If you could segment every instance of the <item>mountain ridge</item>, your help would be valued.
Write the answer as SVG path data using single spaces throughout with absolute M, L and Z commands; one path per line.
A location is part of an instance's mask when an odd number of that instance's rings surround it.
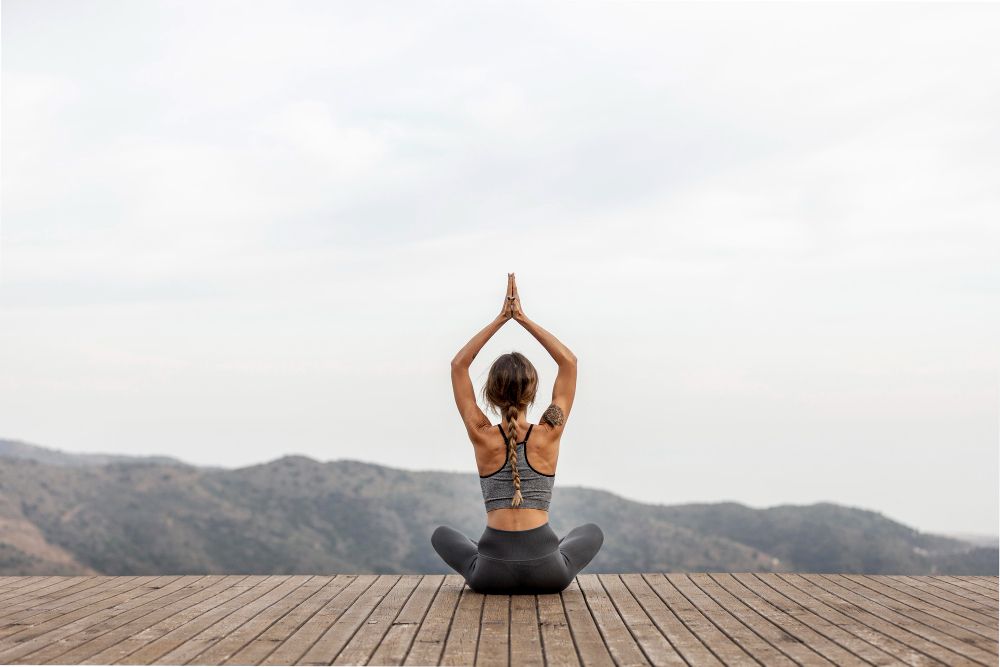
M 0 445 L 0 574 L 185 574 L 208 573 L 300 574 L 322 572 L 351 573 L 449 573 L 430 545 L 429 537 L 435 526 L 448 523 L 476 540 L 485 523 L 476 476 L 436 470 L 411 471 L 353 459 L 317 460 L 301 454 L 288 454 L 270 461 L 234 469 L 191 465 L 170 457 L 71 454 L 7 440 Z M 587 572 L 656 571 L 789 571 L 909 574 L 997 574 L 998 550 L 916 530 L 874 511 L 824 502 L 806 505 L 784 504 L 758 510 L 734 501 L 669 505 L 640 503 L 601 489 L 556 485 L 550 522 L 558 534 L 591 520 L 605 531 L 605 545 L 588 567 Z

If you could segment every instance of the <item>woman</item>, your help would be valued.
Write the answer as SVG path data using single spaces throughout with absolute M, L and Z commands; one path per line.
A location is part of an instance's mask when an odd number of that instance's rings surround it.
M 560 539 L 548 523 L 548 508 L 555 476 L 560 440 L 574 400 L 577 371 L 577 357 L 550 333 L 523 315 L 514 274 L 508 274 L 507 296 L 500 314 L 461 349 L 452 362 L 452 381 L 456 403 L 473 444 L 487 516 L 487 526 L 477 542 L 448 525 L 436 528 L 431 539 L 434 549 L 448 565 L 462 575 L 472 590 L 481 593 L 508 594 L 543 594 L 563 591 L 581 569 L 591 561 L 603 544 L 603 533 L 595 523 L 579 526 Z M 537 425 L 526 422 L 526 409 L 534 403 L 538 380 L 536 370 L 525 356 L 515 351 L 495 359 L 483 390 L 483 399 L 501 418 L 501 424 L 493 425 L 478 406 L 468 371 L 471 363 L 489 338 L 511 318 L 526 328 L 554 358 L 559 367 L 551 402 Z

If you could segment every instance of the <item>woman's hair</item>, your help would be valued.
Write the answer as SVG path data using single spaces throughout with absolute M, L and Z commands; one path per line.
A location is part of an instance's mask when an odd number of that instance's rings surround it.
M 521 410 L 527 410 L 534 402 L 538 384 L 538 377 L 536 369 L 524 355 L 518 352 L 511 352 L 500 356 L 495 360 L 490 368 L 487 380 L 483 387 L 482 394 L 484 401 L 494 413 L 501 414 L 507 419 L 508 462 L 512 470 L 515 489 L 511 505 L 516 508 L 522 501 L 519 472 L 517 467 L 516 440 L 517 419 Z

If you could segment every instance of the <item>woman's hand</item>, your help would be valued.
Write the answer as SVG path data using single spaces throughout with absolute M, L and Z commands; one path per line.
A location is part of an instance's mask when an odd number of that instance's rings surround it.
M 500 319 L 504 323 L 512 318 L 512 311 L 511 307 L 513 292 L 513 274 L 508 272 L 508 281 L 504 299 L 498 319 Z
M 526 318 L 521 306 L 517 288 L 515 275 L 511 272 L 508 276 L 508 289 L 506 299 L 506 317 L 521 322 Z

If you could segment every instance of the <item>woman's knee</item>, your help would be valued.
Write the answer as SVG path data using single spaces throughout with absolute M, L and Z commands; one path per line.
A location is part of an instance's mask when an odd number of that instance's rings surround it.
M 453 537 L 454 529 L 448 526 L 440 525 L 432 532 L 431 541 L 433 547 L 438 553 L 442 553 L 442 548 L 448 541 L 448 539 Z
M 584 539 L 589 542 L 593 542 L 599 545 L 603 545 L 604 535 L 602 530 L 596 523 L 587 523 L 574 528 L 567 534 L 565 539 L 570 538 L 574 541 Z
M 603 544 L 604 539 L 604 535 L 602 530 L 597 524 L 593 523 L 588 523 L 583 525 L 584 526 L 599 546 Z
M 587 565 L 591 562 L 602 547 L 604 539 L 603 532 L 595 523 L 589 523 L 574 528 L 561 543 L 560 550 L 566 561 L 569 574 L 574 576 Z

